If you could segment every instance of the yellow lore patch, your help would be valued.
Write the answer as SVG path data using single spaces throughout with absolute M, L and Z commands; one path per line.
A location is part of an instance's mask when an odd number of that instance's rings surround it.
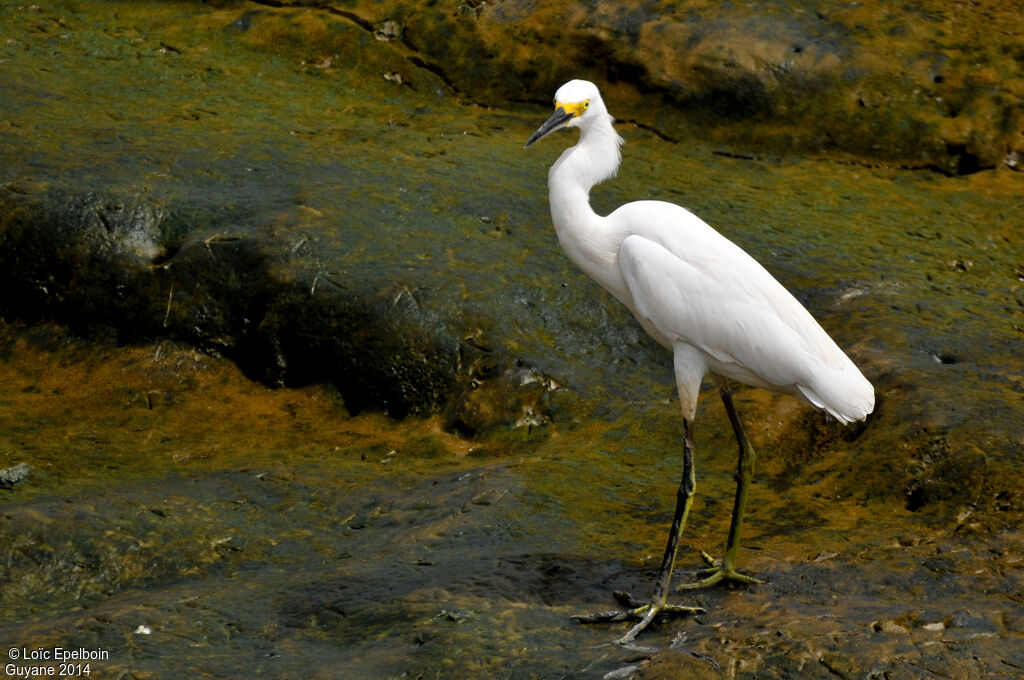
M 570 103 L 564 103 L 555 101 L 555 109 L 561 108 L 574 117 L 579 117 L 589 106 L 589 99 L 580 102 Z

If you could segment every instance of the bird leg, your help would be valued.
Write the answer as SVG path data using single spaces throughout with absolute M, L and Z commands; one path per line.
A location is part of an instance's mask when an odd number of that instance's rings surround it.
M 613 610 L 573 616 L 575 620 L 584 623 L 616 621 L 640 619 L 627 633 L 615 642 L 620 645 L 626 645 L 632 642 L 640 632 L 644 630 L 659 613 L 670 614 L 692 614 L 703 613 L 703 608 L 669 604 L 667 598 L 680 540 L 692 503 L 695 490 L 695 476 L 692 451 L 693 440 L 691 423 L 684 419 L 685 436 L 684 440 L 683 473 L 677 495 L 677 504 L 654 594 L 650 603 L 644 604 L 637 602 L 629 594 L 616 592 L 616 597 L 629 608 L 622 610 Z
M 743 521 L 749 488 L 754 472 L 755 453 L 736 411 L 728 383 L 725 378 L 719 378 L 718 383 L 719 392 L 733 428 L 739 447 L 737 471 L 736 478 L 737 488 L 724 559 L 719 564 L 705 552 L 701 552 L 703 558 L 711 567 L 697 573 L 706 577 L 696 582 L 681 585 L 676 589 L 697 589 L 711 586 L 723 581 L 729 581 L 745 584 L 763 583 L 758 579 L 739 573 L 736 569 L 737 558 L 739 549 L 739 536 Z

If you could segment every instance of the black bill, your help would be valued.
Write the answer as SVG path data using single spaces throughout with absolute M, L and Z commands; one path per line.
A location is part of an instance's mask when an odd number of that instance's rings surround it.
M 530 137 L 525 144 L 524 148 L 529 146 L 538 140 L 550 133 L 565 126 L 566 123 L 573 118 L 573 114 L 569 113 L 563 108 L 559 107 Z

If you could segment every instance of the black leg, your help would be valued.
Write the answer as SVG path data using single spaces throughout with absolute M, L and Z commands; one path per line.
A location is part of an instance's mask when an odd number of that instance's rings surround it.
M 664 602 L 669 591 L 669 586 L 677 555 L 680 540 L 693 500 L 696 485 L 692 449 L 692 425 L 684 420 L 685 433 L 683 459 L 683 469 L 682 478 L 677 493 L 677 502 L 659 575 L 653 600 Z
M 736 478 L 737 487 L 724 560 L 720 565 L 715 564 L 713 559 L 705 553 L 704 557 L 713 567 L 706 572 L 708 576 L 700 581 L 680 586 L 679 589 L 693 589 L 707 587 L 724 580 L 742 583 L 762 583 L 757 579 L 747 576 L 736 571 L 740 532 L 742 527 L 748 494 L 754 471 L 755 454 L 736 411 L 727 381 L 723 378 L 718 381 L 719 392 L 733 428 L 739 446 Z
M 692 449 L 693 445 L 692 426 L 690 422 L 684 419 L 685 434 L 684 439 L 683 472 L 677 495 L 677 503 L 652 601 L 648 604 L 635 603 L 629 595 L 616 593 L 632 608 L 625 610 L 614 610 L 585 615 L 573 616 L 577 621 L 586 622 L 618 621 L 639 618 L 639 622 L 622 637 L 615 642 L 621 645 L 630 644 L 641 631 L 645 629 L 659 613 L 684 614 L 691 614 L 704 612 L 702 608 L 668 604 L 667 599 L 680 541 L 693 500 L 695 489 L 695 474 Z

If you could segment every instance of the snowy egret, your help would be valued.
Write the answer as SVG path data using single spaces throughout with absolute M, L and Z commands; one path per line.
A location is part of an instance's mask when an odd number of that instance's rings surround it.
M 629 644 L 658 614 L 702 611 L 666 602 L 681 536 L 694 495 L 693 428 L 700 385 L 708 373 L 715 381 L 739 445 L 737 488 L 724 559 L 718 564 L 705 554 L 706 578 L 679 588 L 701 588 L 725 581 L 758 583 L 736 569 L 739 539 L 755 455 L 733 404 L 729 379 L 794 396 L 805 403 L 825 410 L 843 424 L 864 419 L 874 408 L 874 390 L 855 365 L 816 322 L 807 310 L 753 258 L 689 211 L 672 203 L 648 200 L 627 203 L 606 216 L 596 215 L 589 203 L 589 189 L 616 174 L 621 158 L 621 140 L 595 84 L 575 79 L 557 89 L 554 114 L 526 141 L 526 147 L 555 130 L 573 126 L 580 130 L 578 143 L 564 151 L 551 168 L 548 179 L 551 216 L 559 242 L 571 261 L 630 309 L 646 332 L 673 353 L 676 383 L 684 420 L 683 469 L 674 516 L 653 597 L 647 604 L 627 599 L 627 609 L 574 617 L 583 622 L 640 619 L 617 643 Z

